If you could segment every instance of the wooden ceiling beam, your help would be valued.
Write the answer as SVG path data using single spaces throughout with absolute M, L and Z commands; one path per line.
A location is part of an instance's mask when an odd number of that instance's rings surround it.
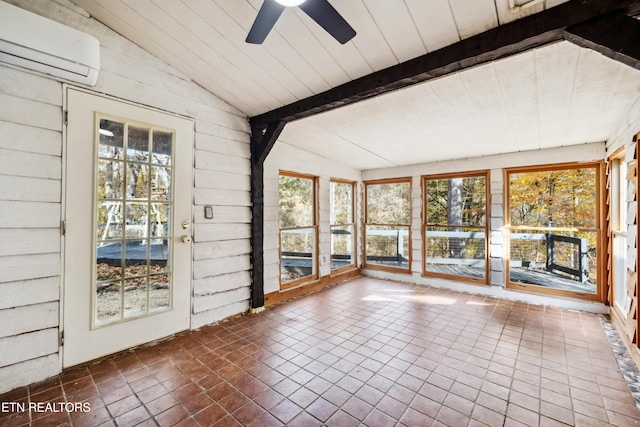
M 285 121 L 280 120 L 268 123 L 266 129 L 261 127 L 251 126 L 251 158 L 253 163 L 262 164 L 265 160 L 283 129 L 286 123 Z
M 563 4 L 495 28 L 435 51 L 394 66 L 381 70 L 318 94 L 251 118 L 251 124 L 253 128 L 265 129 L 272 123 L 281 121 L 286 122 L 296 120 L 383 94 L 485 63 L 523 52 L 533 48 L 564 39 L 566 29 L 611 13 L 636 14 L 640 9 L 640 0 L 572 0 Z
M 606 56 L 636 69 L 640 69 L 640 21 L 622 13 L 614 13 L 570 27 L 565 30 L 565 39 L 581 47 L 589 48 Z
M 250 289 L 250 305 L 252 310 L 259 309 L 264 306 L 264 162 L 277 140 L 285 125 L 285 121 L 277 121 L 270 124 L 265 130 L 252 126 L 250 146 L 251 152 L 251 210 L 252 214 L 251 223 L 251 253 L 252 279 Z

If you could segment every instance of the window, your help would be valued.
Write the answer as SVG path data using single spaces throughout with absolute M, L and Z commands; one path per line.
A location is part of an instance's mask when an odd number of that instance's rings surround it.
M 355 265 L 355 259 L 354 240 L 355 232 L 354 209 L 354 183 L 345 181 L 332 180 L 330 184 L 330 219 L 331 241 L 331 267 L 332 271 L 338 271 L 350 268 Z
M 365 266 L 395 271 L 404 270 L 409 273 L 411 244 L 410 239 L 411 201 L 411 185 L 410 178 L 380 181 L 365 183 L 366 204 L 365 215 L 366 255 Z
M 101 118 L 97 153 L 96 202 L 96 263 L 95 298 L 93 305 L 95 309 L 94 324 L 99 326 L 170 309 L 171 303 L 172 270 L 170 261 L 172 234 L 172 182 L 173 178 L 172 151 L 174 134 L 148 126 L 141 126 L 126 122 Z
M 611 270 L 613 305 L 616 310 L 625 318 L 628 314 L 631 304 L 631 298 L 628 296 L 626 288 L 627 266 L 626 260 L 627 254 L 627 223 L 626 219 L 627 211 L 627 166 L 624 160 L 624 154 L 620 153 L 612 158 L 610 162 L 610 207 L 611 253 L 612 259 Z
M 487 171 L 464 174 L 432 176 L 423 178 L 423 187 L 425 204 L 424 223 L 424 236 L 425 248 L 424 275 L 464 277 L 472 281 L 487 284 L 487 211 L 486 207 L 488 190 L 487 181 Z
M 282 172 L 279 177 L 279 223 L 280 229 L 281 287 L 292 287 L 318 277 L 317 272 L 317 224 L 316 177 Z
M 601 164 L 550 166 L 507 171 L 508 195 L 509 275 L 509 286 L 542 292 L 578 296 L 588 299 L 598 299 L 600 295 L 599 242 L 601 238 L 599 203 Z

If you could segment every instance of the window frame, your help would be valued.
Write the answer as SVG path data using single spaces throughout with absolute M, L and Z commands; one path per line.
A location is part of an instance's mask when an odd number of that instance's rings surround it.
M 278 174 L 278 251 L 279 279 L 280 289 L 283 290 L 294 288 L 319 279 L 319 227 L 318 223 L 319 215 L 319 202 L 318 198 L 319 188 L 319 178 L 314 175 L 295 172 L 292 171 L 280 170 Z M 281 176 L 285 176 L 293 178 L 308 179 L 312 181 L 313 193 L 313 207 L 312 211 L 313 219 L 313 225 L 309 225 L 292 227 L 281 227 L 280 220 L 280 210 L 279 181 Z M 282 234 L 283 230 L 295 230 L 297 229 L 313 229 L 315 236 L 312 257 L 312 274 L 301 278 L 286 282 L 283 282 L 282 271 Z
M 333 248 L 330 242 L 330 252 L 329 256 L 331 269 L 331 275 L 342 273 L 342 272 L 356 268 L 357 262 L 357 246 L 356 242 L 358 241 L 356 222 L 356 182 L 354 181 L 336 178 L 330 178 L 330 192 L 329 216 L 330 240 L 333 235 L 332 231 L 334 227 L 338 227 L 351 226 L 353 230 L 353 235 L 351 245 L 352 263 L 348 265 L 333 269 L 332 265 Z M 345 184 L 351 186 L 351 222 L 343 224 L 333 224 L 330 219 L 333 218 L 333 206 L 331 203 L 331 192 L 332 190 L 331 185 L 334 184 Z
M 411 228 L 412 218 L 412 177 L 402 177 L 396 178 L 373 180 L 363 182 L 364 186 L 363 235 L 363 267 L 371 269 L 403 274 L 412 274 L 412 232 Z M 368 185 L 374 185 L 395 184 L 398 183 L 409 183 L 409 208 L 410 214 L 408 224 L 385 224 L 369 223 L 368 214 Z M 408 249 L 407 268 L 399 268 L 376 264 L 367 262 L 368 255 L 367 250 L 367 229 L 369 225 L 382 226 L 390 226 L 407 227 L 408 232 L 407 237 Z
M 618 291 L 624 292 L 624 296 L 628 298 L 626 287 L 628 266 L 626 261 L 626 254 L 628 250 L 627 231 L 627 222 L 628 202 L 627 195 L 628 181 L 627 176 L 628 172 L 625 157 L 625 149 L 622 147 L 617 150 L 607 159 L 609 174 L 607 178 L 610 182 L 607 187 L 608 205 L 607 225 L 608 241 L 608 253 L 611 258 L 608 263 L 611 267 L 608 275 L 611 298 L 610 305 L 620 319 L 627 319 L 630 306 L 624 306 L 632 301 L 625 299 L 624 304 L 618 299 Z M 624 239 L 624 277 L 617 278 L 618 269 L 616 263 L 616 241 L 619 237 Z M 616 288 L 621 285 L 621 289 Z
M 491 204 L 490 199 L 490 170 L 478 170 L 459 173 L 457 172 L 441 174 L 425 175 L 421 177 L 422 209 L 421 233 L 422 239 L 422 275 L 425 277 L 434 277 L 447 279 L 460 280 L 471 283 L 483 285 L 489 285 L 490 263 L 489 249 L 490 231 L 490 221 L 491 217 L 490 208 Z M 483 278 L 477 278 L 461 275 L 427 271 L 427 227 L 475 228 L 484 231 L 485 235 L 484 250 L 485 269 Z M 428 211 L 427 182 L 431 180 L 442 180 L 458 178 L 468 178 L 471 177 L 485 177 L 485 222 L 484 227 L 478 226 L 468 226 L 462 225 L 458 226 L 445 224 L 428 223 Z
M 508 168 L 504 169 L 505 204 L 504 251 L 506 262 L 505 274 L 506 288 L 511 289 L 529 291 L 539 294 L 556 295 L 603 302 L 606 296 L 603 291 L 605 279 L 604 272 L 606 245 L 602 247 L 606 237 L 606 232 L 603 227 L 604 209 L 602 201 L 604 176 L 605 170 L 603 161 L 596 161 L 592 162 L 572 162 Z M 579 169 L 587 169 L 590 168 L 595 169 L 595 228 L 577 228 L 582 232 L 592 232 L 596 234 L 596 260 L 597 264 L 596 277 L 596 293 L 588 293 L 559 289 L 537 285 L 511 282 L 510 277 L 510 262 L 511 254 L 510 233 L 514 230 L 530 229 L 533 227 L 512 226 L 510 217 L 511 199 L 510 175 L 520 173 L 537 172 Z M 535 227 L 540 231 L 548 230 L 550 227 Z M 552 227 L 558 231 L 567 230 L 561 227 Z

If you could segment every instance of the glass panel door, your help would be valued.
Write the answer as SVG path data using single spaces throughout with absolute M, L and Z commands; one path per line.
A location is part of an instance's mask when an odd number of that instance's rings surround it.
M 600 216 L 599 212 L 600 164 L 572 166 L 542 167 L 533 169 L 508 171 L 509 253 L 509 285 L 542 292 L 580 296 L 589 299 L 599 299 L 600 253 L 598 249 L 601 236 Z
M 171 305 L 172 270 L 170 260 L 173 223 L 171 212 L 173 170 L 172 159 L 174 133 L 148 126 L 141 126 L 121 120 L 103 117 L 99 119 L 99 129 L 96 186 L 96 263 L 94 311 L 93 318 L 95 327 L 168 309 Z
M 65 339 L 62 351 L 64 368 L 73 366 L 189 329 L 191 318 L 191 236 L 193 175 L 193 121 L 155 110 L 73 88 L 67 88 L 65 100 L 69 115 L 66 140 L 65 209 L 66 232 L 64 239 L 63 326 Z
M 424 233 L 425 250 L 424 269 L 425 275 L 451 277 L 464 277 L 473 282 L 487 284 L 487 201 L 488 197 L 487 172 L 465 174 L 425 177 L 423 183 L 425 206 L 425 220 Z

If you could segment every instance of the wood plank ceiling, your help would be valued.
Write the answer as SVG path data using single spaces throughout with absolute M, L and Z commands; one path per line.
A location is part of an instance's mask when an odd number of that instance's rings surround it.
M 560 4 L 565 0 L 536 0 L 534 5 L 515 12 L 507 0 L 330 0 L 333 5 L 357 31 L 356 38 L 342 46 L 297 8 L 286 9 L 262 46 L 243 42 L 263 0 L 71 0 L 100 21 L 167 62 L 245 114 L 252 117 L 330 89 L 363 76 L 425 54 L 506 23 Z M 409 88 L 288 124 L 278 140 L 360 169 L 368 169 L 586 143 L 606 140 L 640 93 L 640 72 L 570 43 L 561 42 Z M 446 143 L 447 150 L 437 149 Z

